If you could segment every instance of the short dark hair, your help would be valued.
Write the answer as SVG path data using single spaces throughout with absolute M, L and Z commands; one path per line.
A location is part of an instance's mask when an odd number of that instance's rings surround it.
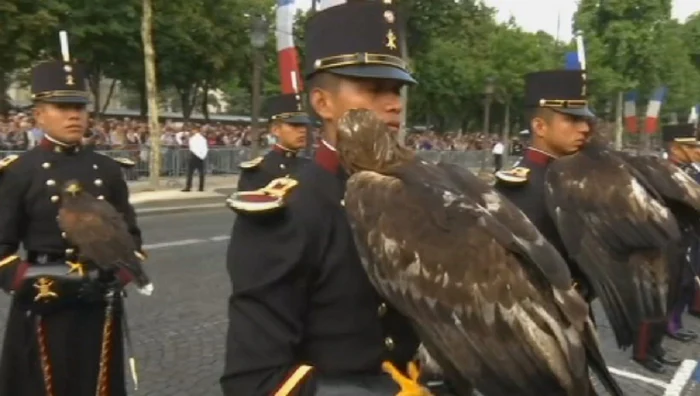
M 329 91 L 334 91 L 337 89 L 339 77 L 332 73 L 328 72 L 318 72 L 310 77 L 307 82 L 307 92 L 311 93 L 312 90 L 317 88 Z
M 537 118 L 541 118 L 547 121 L 551 120 L 552 116 L 553 116 L 555 111 L 549 108 L 543 107 L 537 107 L 526 110 L 526 119 L 529 125 L 533 119 Z

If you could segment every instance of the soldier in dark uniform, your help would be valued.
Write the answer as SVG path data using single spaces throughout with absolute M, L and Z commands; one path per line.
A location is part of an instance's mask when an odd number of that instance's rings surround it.
M 84 150 L 80 143 L 87 127 L 89 94 L 86 89 L 84 69 L 74 62 L 55 61 L 39 64 L 32 70 L 32 93 L 36 121 L 44 132 L 44 139 L 35 147 L 12 161 L 5 161 L 0 186 L 0 288 L 13 295 L 0 362 L 0 396 L 126 396 L 122 333 L 122 302 L 119 293 L 113 293 L 127 281 L 116 274 L 97 273 L 77 262 L 78 252 L 67 241 L 57 222 L 61 190 L 66 180 L 76 180 L 90 193 L 111 203 L 124 217 L 137 246 L 141 247 L 141 235 L 133 208 L 129 204 L 128 190 L 119 163 L 90 149 Z M 20 258 L 20 244 L 24 247 L 27 256 Z
M 568 262 L 576 287 L 589 303 L 595 298 L 591 282 L 575 262 L 570 259 L 552 218 L 549 216 L 545 201 L 545 178 L 548 167 L 555 158 L 576 153 L 586 143 L 594 116 L 587 105 L 585 72 L 580 70 L 556 70 L 531 73 L 526 76 L 525 101 L 527 107 L 531 135 L 530 142 L 531 146 L 527 148 L 521 161 L 512 169 L 496 173 L 496 189 L 520 208 L 540 231 L 558 250 Z M 665 371 L 663 364 L 676 365 L 680 363 L 680 359 L 665 352 L 661 346 L 666 323 L 649 321 L 641 324 L 638 331 L 633 354 L 634 360 L 653 372 L 661 373 Z
M 311 122 L 310 118 L 303 110 L 302 96 L 298 94 L 285 94 L 269 98 L 266 104 L 267 115 L 270 122 L 271 133 L 276 136 L 277 140 L 271 151 L 265 155 L 239 164 L 242 170 L 237 187 L 237 191 L 245 191 L 254 190 L 265 186 L 274 179 L 291 174 L 309 161 L 297 154 L 306 147 L 307 129 Z
M 239 211 L 229 248 L 237 254 L 226 259 L 233 289 L 228 308 L 229 320 L 224 373 L 220 381 L 225 396 L 301 395 L 306 396 L 394 396 L 400 389 L 382 370 L 384 361 L 402 370 L 417 352 L 418 340 L 408 320 L 381 299 L 369 282 L 359 258 L 343 208 L 346 175 L 340 166 L 335 148 L 337 120 L 350 108 L 366 108 L 372 110 L 394 130 L 399 132 L 401 108 L 400 88 L 414 82 L 400 56 L 399 38 L 404 32 L 394 5 L 384 2 L 356 1 L 324 9 L 311 17 L 306 26 L 306 75 L 311 107 L 323 122 L 320 143 L 313 160 L 294 177 L 276 179 L 263 191 L 234 194 L 232 206 Z
M 523 157 L 512 169 L 496 173 L 496 189 L 519 207 L 540 231 L 562 254 L 566 259 L 565 248 L 554 223 L 547 211 L 545 204 L 545 175 L 548 166 L 556 157 L 573 154 L 579 150 L 586 141 L 590 131 L 589 122 L 595 117 L 586 105 L 585 88 L 585 81 L 580 70 L 554 70 L 528 74 L 525 78 L 525 94 L 528 118 L 530 122 L 531 144 L 523 153 Z M 569 261 L 569 266 L 580 293 L 590 302 L 594 298 L 588 281 L 575 263 Z
M 682 342 L 688 342 L 697 338 L 699 334 L 683 328 L 682 316 L 687 307 L 690 314 L 700 312 L 700 307 L 693 307 L 698 289 L 694 278 L 700 271 L 698 267 L 700 259 L 700 246 L 696 234 L 690 229 L 685 229 L 683 233 L 682 250 L 687 253 L 680 258 L 682 262 L 680 266 L 682 273 L 682 282 L 678 301 L 670 301 L 669 319 L 666 333 L 671 337 Z M 662 131 L 663 140 L 668 145 L 669 159 L 697 181 L 700 182 L 700 171 L 694 163 L 700 160 L 700 148 L 695 129 L 693 124 L 665 125 Z

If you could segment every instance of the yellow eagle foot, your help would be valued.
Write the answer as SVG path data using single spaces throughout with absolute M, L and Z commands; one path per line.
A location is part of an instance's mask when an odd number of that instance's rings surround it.
M 382 367 L 383 371 L 390 375 L 395 382 L 400 386 L 400 392 L 395 396 L 433 396 L 429 390 L 421 385 L 418 381 L 420 376 L 420 372 L 417 365 L 413 362 L 409 363 L 407 368 L 408 378 L 390 362 L 383 362 Z
M 66 263 L 70 268 L 67 274 L 76 273 L 82 277 L 83 275 L 84 277 L 84 268 L 82 263 L 77 262 L 73 262 L 67 261 Z

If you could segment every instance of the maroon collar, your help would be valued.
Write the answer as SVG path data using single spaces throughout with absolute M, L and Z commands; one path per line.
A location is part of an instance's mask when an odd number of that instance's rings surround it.
M 555 159 L 555 157 L 543 151 L 536 149 L 532 147 L 528 147 L 525 153 L 524 158 L 533 163 L 539 165 L 548 165 L 551 161 Z
M 286 157 L 292 157 L 296 156 L 297 152 L 294 150 L 289 149 L 280 145 L 281 144 L 275 144 L 272 149 L 274 151 Z
M 72 145 L 62 144 L 58 142 L 48 139 L 45 137 L 39 142 L 39 147 L 45 150 L 60 153 L 75 153 L 81 150 L 81 145 Z
M 316 150 L 314 159 L 317 164 L 331 173 L 336 174 L 338 173 L 340 166 L 340 162 L 338 153 L 330 147 L 325 141 L 320 141 Z

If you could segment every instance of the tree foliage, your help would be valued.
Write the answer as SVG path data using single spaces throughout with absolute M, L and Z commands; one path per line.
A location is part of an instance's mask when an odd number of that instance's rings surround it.
M 514 123 L 522 103 L 524 74 L 534 71 L 563 67 L 565 51 L 574 49 L 573 43 L 558 42 L 545 32 L 525 32 L 512 21 L 497 23 L 493 9 L 476 0 L 403 0 L 399 3 L 407 20 L 410 64 L 420 84 L 410 90 L 409 117 L 413 124 L 435 124 L 441 129 L 458 128 L 481 129 L 484 107 L 484 88 L 487 80 L 493 80 L 496 87 L 491 114 L 498 123 Z M 153 0 L 157 75 L 164 106 L 182 111 L 186 117 L 194 111 L 206 111 L 213 89 L 226 93 L 233 113 L 246 114 L 250 112 L 254 52 L 250 44 L 251 16 L 264 15 L 271 26 L 264 50 L 263 91 L 266 96 L 279 90 L 274 31 L 275 0 Z M 584 32 L 592 97 L 598 110 L 614 101 L 618 92 L 638 88 L 643 97 L 661 84 L 668 85 L 670 93 L 666 111 L 681 111 L 700 101 L 700 13 L 681 23 L 670 19 L 671 0 L 581 0 L 573 25 Z M 88 65 L 92 92 L 103 104 L 111 94 L 98 83 L 103 77 L 114 79 L 141 98 L 140 107 L 145 113 L 143 55 L 140 33 L 141 1 L 131 0 L 115 3 L 109 0 L 45 0 L 40 2 L 25 0 L 0 0 L 0 92 L 4 92 L 10 77 L 18 76 L 39 59 L 59 56 L 57 33 L 60 28 L 69 31 L 72 55 Z M 303 60 L 304 25 L 310 14 L 301 12 L 296 17 L 294 36 Z M 514 110 L 512 120 L 505 120 L 506 109 Z

